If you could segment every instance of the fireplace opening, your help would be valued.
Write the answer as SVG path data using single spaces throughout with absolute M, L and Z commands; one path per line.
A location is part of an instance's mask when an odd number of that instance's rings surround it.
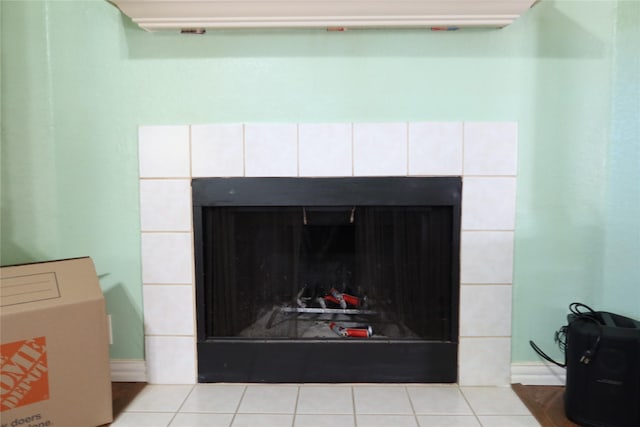
M 200 382 L 231 381 L 270 382 L 456 382 L 457 374 L 460 208 L 461 180 L 457 178 L 209 178 L 192 180 L 193 190 L 198 332 L 198 369 Z

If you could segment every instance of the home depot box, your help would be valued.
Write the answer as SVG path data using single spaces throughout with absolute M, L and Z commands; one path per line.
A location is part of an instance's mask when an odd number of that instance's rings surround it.
M 112 421 L 112 406 L 108 348 L 108 330 L 104 299 L 91 258 L 79 258 L 65 260 L 4 267 L 0 268 L 0 427 L 84 427 L 101 425 Z

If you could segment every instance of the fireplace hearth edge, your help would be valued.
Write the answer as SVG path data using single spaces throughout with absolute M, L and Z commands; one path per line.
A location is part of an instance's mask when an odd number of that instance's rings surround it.
M 374 382 L 387 383 L 411 382 L 453 383 L 457 380 L 459 274 L 461 177 L 376 177 L 372 178 L 201 178 L 192 180 L 196 283 L 196 299 L 198 334 L 198 382 Z M 451 206 L 453 213 L 451 234 L 453 242 L 451 257 L 451 299 L 455 303 L 452 309 L 450 340 L 405 339 L 345 340 L 313 339 L 296 340 L 284 339 L 251 339 L 208 336 L 204 319 L 205 305 L 205 277 L 203 265 L 203 209 L 216 206 L 287 206 L 291 205 L 308 206 L 380 205 L 389 206 Z

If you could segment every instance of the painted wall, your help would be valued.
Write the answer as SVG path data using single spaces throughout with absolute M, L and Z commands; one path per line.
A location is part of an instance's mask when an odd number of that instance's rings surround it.
M 615 306 L 626 313 L 638 313 L 640 305 L 640 221 L 640 17 L 640 2 L 624 2 L 618 7 L 614 57 L 613 78 L 612 129 L 608 155 L 608 184 L 606 212 L 607 239 L 606 244 L 605 273 L 602 290 L 602 306 Z
M 638 140 L 627 123 L 638 107 L 624 96 L 628 87 L 637 89 L 637 79 L 623 71 L 637 63 L 630 58 L 638 32 L 625 37 L 634 21 L 621 15 L 638 12 L 637 2 L 543 1 L 514 24 L 502 30 L 471 30 L 448 33 L 411 30 L 329 33 L 322 31 L 211 31 L 202 36 L 142 32 L 107 1 L 0 1 L 2 59 L 1 260 L 3 264 L 86 255 L 93 256 L 114 322 L 113 358 L 143 358 L 137 171 L 137 126 L 141 124 L 182 124 L 228 122 L 300 122 L 458 120 L 519 121 L 519 161 L 514 294 L 514 362 L 539 360 L 527 345 L 530 338 L 551 350 L 553 332 L 564 323 L 568 304 L 574 300 L 640 318 L 640 293 L 638 233 L 638 200 L 628 200 L 624 194 L 637 194 L 640 170 L 629 155 L 637 154 Z

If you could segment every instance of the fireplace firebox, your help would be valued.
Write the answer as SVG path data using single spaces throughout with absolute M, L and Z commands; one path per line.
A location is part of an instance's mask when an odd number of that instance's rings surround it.
M 204 178 L 192 180 L 198 343 L 198 379 L 203 382 L 457 382 L 461 178 L 457 177 L 373 177 L 369 178 Z

